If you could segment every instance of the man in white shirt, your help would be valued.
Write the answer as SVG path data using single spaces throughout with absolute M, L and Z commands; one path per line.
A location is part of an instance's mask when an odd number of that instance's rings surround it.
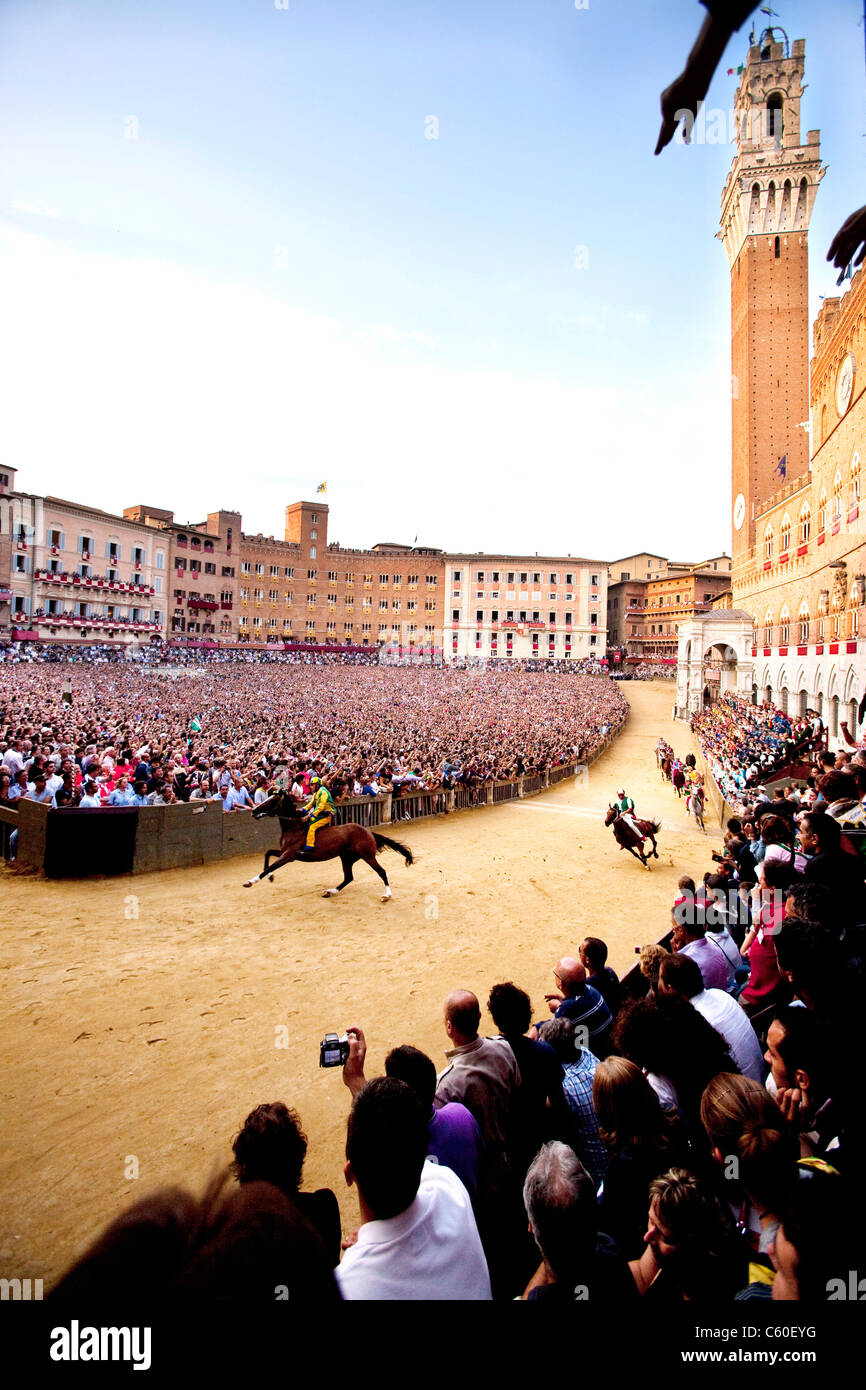
M 233 775 L 226 799 L 226 809 L 252 810 L 253 802 L 248 790 L 238 775 Z
M 85 782 L 84 792 L 79 803 L 79 807 L 83 809 L 96 809 L 101 808 L 102 802 L 98 792 L 96 784 L 90 779 Z
M 348 1122 L 345 1174 L 348 1185 L 357 1185 L 361 1222 L 356 1242 L 347 1251 L 335 1274 L 344 1297 L 351 1300 L 491 1300 L 489 1276 L 468 1193 L 454 1172 L 427 1159 L 428 1119 L 414 1092 L 404 1082 L 391 1078 L 379 1078 L 366 1084 L 356 1097 Z
M 686 999 L 727 1042 L 733 1061 L 742 1073 L 763 1084 L 766 1071 L 760 1044 L 749 1019 L 744 1010 L 722 989 L 704 988 L 700 968 L 694 959 L 681 953 L 664 956 L 661 964 L 659 978 L 659 992 L 662 998 L 676 994 Z
M 44 774 L 40 774 L 35 779 L 34 783 L 29 783 L 24 799 L 34 801 L 45 804 L 53 804 L 54 798 L 54 793 L 48 790 Z
M 22 745 L 20 739 L 14 739 L 4 754 L 2 761 L 3 765 L 13 778 L 25 765 L 25 760 L 21 752 Z

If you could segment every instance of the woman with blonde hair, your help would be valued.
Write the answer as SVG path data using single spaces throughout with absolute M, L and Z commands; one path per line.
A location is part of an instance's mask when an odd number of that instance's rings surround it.
M 678 1118 L 661 1105 L 653 1088 L 638 1066 L 621 1056 L 612 1056 L 599 1064 L 593 1082 L 593 1104 L 598 1121 L 600 1137 L 610 1156 L 599 1200 L 599 1229 L 616 1241 L 626 1259 L 639 1258 L 646 1224 L 647 1194 L 650 1182 L 671 1167 L 688 1164 L 688 1144 Z

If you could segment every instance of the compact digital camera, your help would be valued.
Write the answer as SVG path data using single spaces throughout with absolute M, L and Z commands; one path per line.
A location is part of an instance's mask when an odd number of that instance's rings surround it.
M 327 1033 L 320 1044 L 320 1055 L 319 1064 L 320 1068 L 335 1067 L 342 1067 L 349 1058 L 349 1042 L 346 1034 L 340 1036 L 335 1033 Z

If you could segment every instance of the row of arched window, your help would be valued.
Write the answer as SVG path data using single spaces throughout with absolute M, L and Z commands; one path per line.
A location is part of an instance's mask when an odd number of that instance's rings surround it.
M 859 452 L 855 450 L 851 462 L 847 487 L 847 511 L 860 507 L 860 465 Z M 841 523 L 845 506 L 845 496 L 846 490 L 841 471 L 837 470 L 834 480 L 829 524 L 833 526 Z M 799 547 L 809 541 L 812 527 L 811 505 L 807 501 L 802 504 L 797 520 L 796 543 Z M 782 518 L 779 533 L 779 554 L 785 554 L 790 550 L 792 541 L 792 519 L 786 512 Z M 828 501 L 826 489 L 822 487 L 818 504 L 817 527 L 819 536 L 826 530 L 828 522 Z M 773 560 L 776 539 L 773 524 L 768 524 L 764 533 L 764 560 Z
M 823 594 L 819 601 L 816 628 L 811 640 L 820 643 L 825 641 L 857 637 L 859 626 L 859 610 L 862 599 L 859 582 L 855 581 L 851 589 L 846 612 L 836 598 L 831 605 Z M 793 642 L 799 645 L 806 645 L 810 640 L 811 615 L 808 600 L 803 598 L 794 621 L 787 605 L 783 606 L 779 617 L 778 634 L 778 645 L 786 646 Z M 753 615 L 753 646 L 774 646 L 774 618 L 772 610 L 768 609 L 761 625 L 757 615 Z

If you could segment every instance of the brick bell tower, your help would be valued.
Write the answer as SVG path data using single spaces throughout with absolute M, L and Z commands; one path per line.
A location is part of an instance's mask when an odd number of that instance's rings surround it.
M 809 130 L 805 145 L 800 140 L 800 104 L 803 91 L 805 40 L 799 39 L 792 44 L 779 26 L 765 30 L 748 54 L 735 99 L 737 151 L 723 191 L 719 238 L 724 244 L 731 272 L 733 589 L 736 607 L 738 572 L 759 540 L 754 518 L 770 496 L 788 481 L 806 474 L 809 468 L 809 433 L 799 425 L 809 419 L 808 229 L 819 182 L 825 171 L 820 166 L 820 132 Z M 785 476 L 778 465 L 785 457 Z

